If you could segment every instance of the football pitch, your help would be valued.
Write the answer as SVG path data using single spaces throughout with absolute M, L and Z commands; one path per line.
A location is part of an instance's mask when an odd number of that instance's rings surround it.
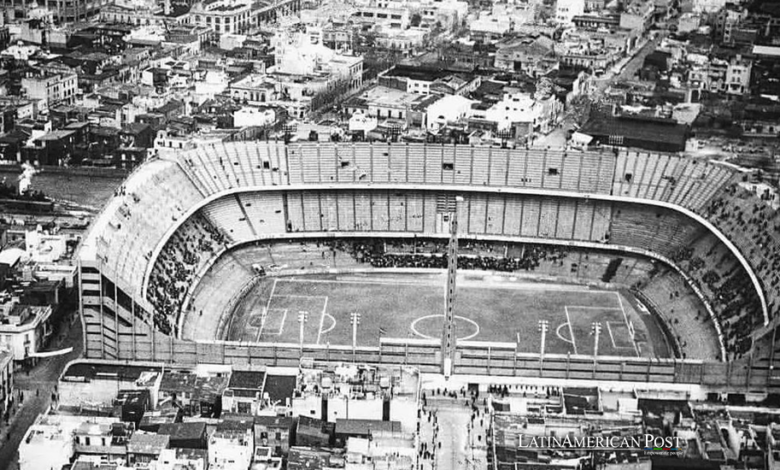
M 264 279 L 235 306 L 226 340 L 272 343 L 299 343 L 302 337 L 305 344 L 351 346 L 353 335 L 353 318 L 358 318 L 356 340 L 357 346 L 378 346 L 380 338 L 409 338 L 438 340 L 441 334 L 444 305 L 444 274 L 418 274 L 408 275 L 371 273 L 366 275 L 315 275 Z M 596 340 L 595 325 L 599 326 L 598 355 L 637 357 L 667 356 L 666 348 L 652 347 L 662 341 L 650 315 L 633 308 L 632 299 L 623 292 L 597 289 L 579 285 L 545 283 L 507 276 L 468 274 L 459 275 L 455 308 L 458 341 L 477 341 L 517 345 L 519 352 L 540 353 L 544 333 L 546 354 L 593 354 Z

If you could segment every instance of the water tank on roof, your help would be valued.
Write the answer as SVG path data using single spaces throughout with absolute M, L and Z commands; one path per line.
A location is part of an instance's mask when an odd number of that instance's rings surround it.
M 321 388 L 324 389 L 330 389 L 332 386 L 332 379 L 329 377 L 322 377 L 321 384 Z
M 391 378 L 385 377 L 381 377 L 379 383 L 380 387 L 383 388 L 389 388 L 391 384 L 390 379 Z

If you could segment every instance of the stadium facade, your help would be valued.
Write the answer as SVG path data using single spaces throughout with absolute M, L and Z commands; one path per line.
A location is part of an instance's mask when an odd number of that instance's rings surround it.
M 780 384 L 774 377 L 774 314 L 770 309 L 780 292 L 757 277 L 755 246 L 735 244 L 733 235 L 720 230 L 711 202 L 728 193 L 743 175 L 726 165 L 676 156 L 625 152 L 573 152 L 414 144 L 235 142 L 168 154 L 143 164 L 132 173 L 93 224 L 79 251 L 81 305 L 86 356 L 90 358 L 192 362 L 260 362 L 293 365 L 302 354 L 324 360 L 413 363 L 425 370 L 436 370 L 435 346 L 385 338 L 378 347 L 343 350 L 313 345 L 296 348 L 222 341 L 192 341 L 181 337 L 181 326 L 192 289 L 217 259 L 258 240 L 448 237 L 449 200 L 459 195 L 465 199 L 458 207 L 460 239 L 517 241 L 630 252 L 655 259 L 680 272 L 700 299 L 718 332 L 721 355 L 709 360 L 653 360 L 638 358 L 540 357 L 485 345 L 462 345 L 455 368 L 458 373 L 492 374 L 706 384 L 741 390 L 768 390 Z M 720 292 L 734 290 L 726 302 Z M 757 349 L 762 341 L 770 346 Z

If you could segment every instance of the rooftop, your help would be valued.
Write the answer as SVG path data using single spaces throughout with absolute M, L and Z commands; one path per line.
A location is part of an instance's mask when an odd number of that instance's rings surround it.
M 184 371 L 165 371 L 160 386 L 160 390 L 171 393 L 189 392 L 192 401 L 201 401 L 212 402 L 218 396 L 222 395 L 227 385 L 229 376 L 222 375 L 222 374 L 202 376 Z
M 257 426 L 261 426 L 275 428 L 291 428 L 293 421 L 292 417 L 278 416 L 254 416 L 254 424 Z
M 443 69 L 427 68 L 413 66 L 397 65 L 383 74 L 388 77 L 398 77 L 407 78 L 420 81 L 433 81 L 437 79 L 441 79 L 452 74 L 453 73 Z
M 156 379 L 157 375 L 161 373 L 162 368 L 154 366 L 142 366 L 119 364 L 111 364 L 79 361 L 70 365 L 61 376 L 61 380 L 68 381 L 114 380 L 121 381 L 137 381 L 141 380 L 145 382 Z
M 206 433 L 206 422 L 187 422 L 185 423 L 164 423 L 159 426 L 158 434 L 170 436 L 172 440 L 180 440 L 199 439 L 205 437 Z
M 633 139 L 656 142 L 673 143 L 684 147 L 687 133 L 687 126 L 679 124 L 675 121 L 640 117 L 620 116 L 616 117 L 600 115 L 592 116 L 580 130 L 584 134 L 600 136 L 609 136 L 618 135 Z
M 401 423 L 397 421 L 385 421 L 365 419 L 337 419 L 335 430 L 336 434 L 344 434 L 358 436 L 367 436 L 376 433 L 400 434 L 402 431 Z
M 397 89 L 381 86 L 377 86 L 367 90 L 360 95 L 359 99 L 371 104 L 382 105 L 389 105 L 402 107 L 406 105 L 410 105 L 426 98 L 426 96 L 418 94 L 404 92 Z
M 228 386 L 229 389 L 242 389 L 261 390 L 265 381 L 265 372 L 261 371 L 246 371 L 236 370 L 232 372 Z
M 277 375 L 269 373 L 266 379 L 264 393 L 267 393 L 271 402 L 279 402 L 284 404 L 286 400 L 292 397 L 297 383 L 297 377 L 289 375 Z
M 129 442 L 127 449 L 128 453 L 151 455 L 158 455 L 163 449 L 168 448 L 170 440 L 170 435 L 161 435 L 139 431 L 139 432 L 134 433 Z

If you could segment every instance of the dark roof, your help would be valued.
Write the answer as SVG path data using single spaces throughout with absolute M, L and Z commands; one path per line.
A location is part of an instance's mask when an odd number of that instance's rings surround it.
M 242 370 L 234 370 L 230 377 L 230 382 L 228 382 L 228 388 L 242 388 L 254 390 L 261 390 L 263 387 L 263 382 L 265 379 L 265 372 Z
M 62 374 L 62 379 L 78 380 L 109 379 L 131 381 L 136 381 L 144 372 L 161 372 L 161 368 L 152 366 L 138 366 L 119 364 L 106 364 L 83 362 L 77 362 L 70 365 Z
M 269 374 L 266 379 L 264 392 L 268 394 L 271 401 L 278 401 L 285 404 L 286 399 L 292 397 L 297 381 L 297 377 L 293 376 L 278 376 Z
M 137 404 L 141 402 L 145 399 L 148 400 L 150 393 L 148 389 L 139 389 L 135 390 L 120 390 L 117 395 L 116 403 L 123 405 L 133 404 Z
M 224 392 L 228 379 L 226 376 L 210 376 L 202 377 L 192 373 L 168 370 L 164 374 L 160 386 L 160 390 L 169 393 L 177 393 L 188 392 L 192 394 L 191 401 L 212 402 Z
M 127 448 L 127 453 L 132 453 L 148 455 L 159 455 L 162 450 L 168 448 L 170 439 L 170 436 L 166 435 L 162 435 L 147 433 L 138 432 L 134 433 L 129 442 Z
M 655 118 L 626 116 L 593 115 L 580 130 L 581 133 L 597 136 L 621 136 L 636 140 L 681 145 L 684 149 L 687 133 L 687 126 L 679 124 L 675 121 Z
M 360 436 L 367 436 L 375 432 L 380 432 L 401 433 L 401 423 L 397 421 L 387 421 L 363 419 L 337 419 L 335 430 L 336 434 L 342 434 Z
M 325 421 L 305 416 L 299 416 L 297 430 L 298 434 L 319 435 L 328 434 L 329 423 Z
M 130 123 L 123 126 L 121 132 L 125 134 L 138 134 L 143 131 L 151 127 L 149 124 L 143 123 Z
M 206 433 L 206 422 L 184 422 L 182 423 L 165 423 L 161 424 L 157 433 L 163 435 L 169 435 L 172 440 L 188 440 L 204 438 Z
M 216 427 L 217 431 L 222 432 L 230 431 L 231 432 L 237 431 L 240 432 L 245 432 L 249 430 L 253 430 L 254 422 L 253 417 L 248 415 L 243 419 L 226 419 L 219 422 Z
M 166 103 L 160 107 L 153 111 L 157 113 L 162 113 L 162 114 L 176 110 L 183 107 L 183 103 L 178 101 L 170 101 Z
M 91 133 L 96 135 L 113 136 L 117 135 L 120 131 L 119 129 L 107 127 L 92 127 L 90 130 Z
M 433 81 L 437 79 L 445 77 L 451 74 L 451 72 L 442 69 L 432 68 L 427 68 L 412 66 L 396 65 L 384 75 L 388 77 L 401 77 L 423 81 Z
M 85 121 L 86 122 L 71 122 L 64 126 L 64 128 L 69 129 L 82 129 L 90 126 L 90 123 Z
M 293 421 L 292 417 L 278 416 L 254 416 L 254 424 L 271 428 L 284 428 L 288 429 L 291 428 Z

